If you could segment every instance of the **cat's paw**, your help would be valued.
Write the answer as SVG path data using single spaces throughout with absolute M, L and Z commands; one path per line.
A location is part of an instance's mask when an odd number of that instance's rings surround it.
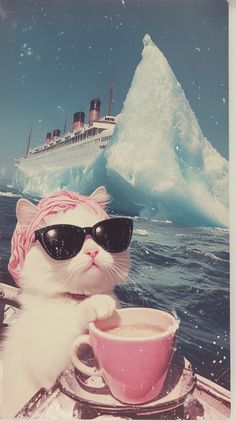
M 116 307 L 116 301 L 112 297 L 108 295 L 102 294 L 101 295 L 97 294 L 86 300 L 86 304 L 88 317 L 90 322 L 94 321 L 98 319 L 104 319 L 110 317 L 114 311 Z

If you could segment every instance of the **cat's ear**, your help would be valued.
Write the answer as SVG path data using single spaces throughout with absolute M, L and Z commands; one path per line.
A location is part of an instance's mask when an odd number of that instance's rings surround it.
M 35 216 L 37 212 L 37 208 L 36 205 L 25 199 L 21 199 L 17 202 L 16 209 L 16 214 L 18 223 L 22 226 L 28 226 Z
M 107 204 L 111 201 L 111 197 L 107 192 L 105 187 L 103 186 L 99 186 L 89 197 L 97 203 L 104 208 L 105 208 Z

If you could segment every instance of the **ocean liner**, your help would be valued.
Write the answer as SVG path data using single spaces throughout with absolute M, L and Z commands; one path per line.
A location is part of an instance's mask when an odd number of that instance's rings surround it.
M 15 160 L 15 166 L 20 170 L 35 170 L 43 167 L 48 169 L 53 168 L 70 168 L 80 164 L 84 166 L 91 161 L 91 157 L 96 158 L 106 146 L 112 136 L 116 122 L 116 117 L 111 114 L 112 92 L 110 89 L 109 98 L 108 114 L 100 118 L 100 111 L 101 101 L 97 98 L 91 100 L 88 122 L 85 124 L 85 113 L 81 111 L 74 113 L 73 123 L 71 131 L 64 130 L 63 136 L 59 129 L 54 129 L 53 133 L 48 132 L 44 143 L 34 148 L 30 148 L 31 134 L 32 130 L 30 130 L 29 138 L 25 155 Z

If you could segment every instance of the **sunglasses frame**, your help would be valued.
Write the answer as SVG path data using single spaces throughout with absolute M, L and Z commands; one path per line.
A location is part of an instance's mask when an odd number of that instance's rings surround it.
M 117 217 L 115 218 L 107 219 L 100 221 L 91 227 L 82 227 L 74 225 L 68 224 L 57 224 L 44 227 L 39 229 L 34 232 L 36 240 L 38 240 L 44 249 L 50 257 L 56 260 L 66 260 L 75 257 L 81 250 L 83 246 L 85 239 L 87 235 L 91 235 L 91 236 L 96 243 L 105 250 L 112 253 L 119 253 L 125 251 L 128 247 L 130 243 L 132 235 L 133 229 L 133 221 L 131 218 L 121 217 Z M 81 244 L 71 252 L 68 256 L 64 257 L 57 257 L 52 254 L 49 250 L 45 241 L 44 236 L 47 232 L 58 227 L 67 227 L 74 228 L 75 232 L 80 232 L 83 237 L 81 239 Z M 102 225 L 110 224 L 109 220 L 113 222 L 117 221 L 122 222 L 128 226 L 128 230 L 129 238 L 127 242 L 127 246 L 119 248 L 119 251 L 114 251 L 114 249 L 105 246 L 96 239 L 96 228 Z

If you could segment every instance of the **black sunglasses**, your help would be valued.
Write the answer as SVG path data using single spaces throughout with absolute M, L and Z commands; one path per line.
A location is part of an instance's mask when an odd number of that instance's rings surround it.
M 57 260 L 65 260 L 73 257 L 81 250 L 85 240 L 86 235 L 91 235 L 94 241 L 105 250 L 112 253 L 118 253 L 126 250 L 130 244 L 133 228 L 133 223 L 132 219 L 120 217 L 121 218 L 114 218 L 101 221 L 97 223 L 92 227 L 82 227 L 66 224 L 61 224 L 48 226 L 35 231 L 35 236 L 49 256 Z

